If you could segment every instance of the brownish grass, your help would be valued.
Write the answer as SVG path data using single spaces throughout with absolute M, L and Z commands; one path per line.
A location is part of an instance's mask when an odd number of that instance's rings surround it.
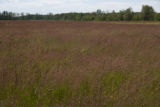
M 40 106 L 62 107 L 128 107 L 160 107 L 160 29 L 160 25 L 144 24 L 116 24 L 105 22 L 88 22 L 58 21 L 0 21 L 0 106 L 3 107 L 11 106 L 15 107 L 19 106 L 30 107 Z

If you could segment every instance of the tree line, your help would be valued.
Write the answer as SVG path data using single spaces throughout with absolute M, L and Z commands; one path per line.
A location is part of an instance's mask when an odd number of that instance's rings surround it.
M 129 8 L 125 10 L 122 10 L 118 12 L 113 11 L 109 13 L 104 12 L 99 9 L 95 12 L 89 13 L 68 13 L 54 14 L 50 13 L 45 15 L 39 14 L 32 14 L 26 13 L 28 14 L 20 13 L 22 14 L 10 12 L 5 11 L 1 12 L 0 13 L 0 20 L 67 20 L 84 21 L 160 21 L 160 13 L 155 12 L 155 11 L 152 6 L 147 5 L 143 5 L 141 11 L 142 12 L 133 12 L 132 8 Z

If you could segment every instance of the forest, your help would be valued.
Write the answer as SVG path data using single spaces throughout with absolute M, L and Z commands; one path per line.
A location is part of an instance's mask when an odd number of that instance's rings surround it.
M 139 12 L 135 12 L 130 8 L 116 12 L 114 10 L 111 12 L 105 12 L 98 8 L 96 12 L 86 13 L 79 13 L 75 12 L 65 13 L 57 14 L 49 13 L 44 15 L 36 13 L 37 14 L 23 13 L 17 13 L 5 11 L 0 12 L 0 20 L 66 20 L 83 21 L 160 21 L 160 13 L 156 12 L 152 6 L 147 5 L 143 5 L 141 11 Z

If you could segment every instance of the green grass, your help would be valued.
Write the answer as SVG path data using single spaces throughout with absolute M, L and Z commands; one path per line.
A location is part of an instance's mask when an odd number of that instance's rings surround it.
M 104 93 L 106 94 L 115 92 L 116 89 L 121 85 L 122 85 L 122 84 L 127 78 L 126 74 L 124 74 L 121 72 L 110 72 L 106 74 L 102 77 L 102 82 L 104 89 L 105 87 Z
M 152 25 L 159 25 L 160 23 L 160 22 L 151 22 L 145 21 L 147 22 L 143 21 L 145 22 L 139 21 L 135 22 L 110 22 L 113 24 L 139 24 Z

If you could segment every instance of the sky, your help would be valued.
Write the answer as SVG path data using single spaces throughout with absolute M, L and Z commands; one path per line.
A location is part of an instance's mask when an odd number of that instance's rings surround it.
M 38 13 L 42 14 L 53 13 L 55 14 L 59 13 L 76 12 L 92 12 L 98 10 L 96 9 L 100 9 L 106 12 L 110 12 L 114 9 L 117 13 L 120 9 L 121 10 L 131 7 L 133 10 L 134 11 L 141 11 L 142 5 L 148 5 L 153 6 L 156 12 L 160 12 L 160 0 L 0 0 L 0 11 L 5 11 L 3 10 L 9 11 L 21 13 L 21 12 L 28 13 Z

